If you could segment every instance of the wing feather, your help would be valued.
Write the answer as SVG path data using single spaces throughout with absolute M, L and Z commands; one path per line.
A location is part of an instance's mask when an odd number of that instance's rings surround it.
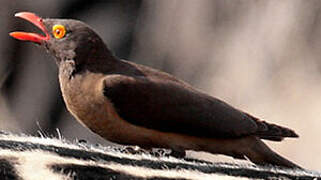
M 242 112 L 236 109 L 224 102 L 220 100 L 200 92 L 177 81 L 168 80 L 155 77 L 119 75 L 108 75 L 104 80 L 104 95 L 112 102 L 118 113 L 122 118 L 130 123 L 148 128 L 166 132 L 172 132 L 185 134 L 193 136 L 208 137 L 235 137 L 247 135 L 255 133 L 258 128 L 254 120 Z

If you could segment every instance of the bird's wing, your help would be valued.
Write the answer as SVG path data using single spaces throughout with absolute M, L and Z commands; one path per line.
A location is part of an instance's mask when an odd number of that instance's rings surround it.
M 111 101 L 120 117 L 132 124 L 165 132 L 172 132 L 195 136 L 210 137 L 235 137 L 252 134 L 257 131 L 258 126 L 253 119 L 244 113 L 234 108 L 222 101 L 195 90 L 178 82 L 156 78 L 147 78 L 143 76 L 136 77 L 132 77 L 124 75 L 108 75 L 104 80 L 104 95 Z

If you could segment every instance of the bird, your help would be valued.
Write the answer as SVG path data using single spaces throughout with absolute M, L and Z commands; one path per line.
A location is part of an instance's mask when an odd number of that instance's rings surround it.
M 258 165 L 271 165 L 289 168 L 301 168 L 300 166 L 281 156 L 268 147 L 262 140 L 281 141 L 286 137 L 294 138 L 299 137 L 294 131 L 288 128 L 264 121 L 236 108 L 221 100 L 193 87 L 189 84 L 165 72 L 149 67 L 118 58 L 109 50 L 107 46 L 97 33 L 88 25 L 81 21 L 72 19 L 62 19 L 42 18 L 31 12 L 19 12 L 14 15 L 30 22 L 39 28 L 43 34 L 27 32 L 11 32 L 10 36 L 19 40 L 32 42 L 45 48 L 54 58 L 59 70 L 58 75 L 61 92 L 68 111 L 83 125 L 106 140 L 123 145 L 136 145 L 144 149 L 161 148 L 171 149 L 173 156 L 184 158 L 187 150 L 200 151 L 230 156 L 237 159 L 246 159 Z

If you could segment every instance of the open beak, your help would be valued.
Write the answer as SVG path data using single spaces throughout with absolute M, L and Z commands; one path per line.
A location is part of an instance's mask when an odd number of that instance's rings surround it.
M 27 12 L 21 12 L 15 14 L 15 17 L 18 17 L 26 20 L 30 22 L 36 26 L 40 29 L 41 29 L 45 36 L 39 34 L 26 32 L 11 32 L 9 35 L 17 39 L 25 41 L 29 41 L 34 42 L 38 44 L 40 44 L 44 41 L 46 41 L 50 39 L 50 37 L 47 30 L 42 21 L 42 18 L 39 17 L 33 13 Z

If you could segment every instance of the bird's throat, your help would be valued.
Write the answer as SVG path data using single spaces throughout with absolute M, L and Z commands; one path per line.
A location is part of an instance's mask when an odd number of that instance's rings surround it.
M 75 60 L 67 60 L 65 61 L 60 61 L 59 65 L 58 63 L 59 69 L 59 78 L 61 81 L 61 78 L 68 79 L 70 79 L 75 75 L 76 71 L 76 65 L 74 61 Z

